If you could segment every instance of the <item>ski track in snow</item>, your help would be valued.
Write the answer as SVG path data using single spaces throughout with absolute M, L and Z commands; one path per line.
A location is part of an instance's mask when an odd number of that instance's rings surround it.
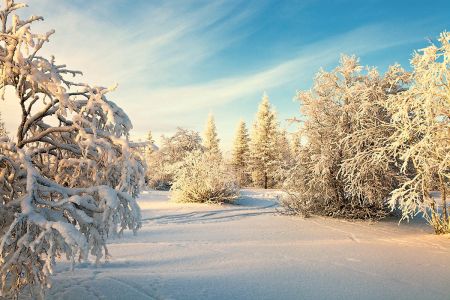
M 76 266 L 75 271 L 69 271 L 68 263 L 62 262 L 58 263 L 53 281 L 53 286 L 47 293 L 47 299 L 269 299 L 450 299 L 450 241 L 449 237 L 433 235 L 431 229 L 421 221 L 398 225 L 398 220 L 388 220 L 376 223 L 357 221 L 353 222 L 319 217 L 305 219 L 278 214 L 277 196 L 281 192 L 247 189 L 241 191 L 241 197 L 235 205 L 180 204 L 169 202 L 170 193 L 155 191 L 145 192 L 139 200 L 143 217 L 143 226 L 136 237 L 127 232 L 124 237 L 109 241 L 110 261 L 99 265 L 86 263 Z

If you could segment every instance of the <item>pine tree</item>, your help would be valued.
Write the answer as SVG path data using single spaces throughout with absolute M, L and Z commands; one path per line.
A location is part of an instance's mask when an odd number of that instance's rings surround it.
M 205 130 L 204 134 L 203 145 L 205 149 L 205 151 L 212 153 L 218 156 L 219 157 L 221 157 L 221 152 L 219 147 L 219 143 L 220 139 L 218 137 L 215 122 L 214 116 L 211 114 L 209 114 L 207 121 Z
M 235 172 L 238 178 L 240 184 L 243 185 L 247 184 L 249 180 L 247 170 L 248 170 L 249 150 L 249 141 L 250 141 L 247 128 L 245 123 L 242 119 L 238 124 L 238 125 L 234 142 L 232 156 L 232 165 Z
M 278 124 L 275 112 L 272 109 L 268 96 L 264 93 L 262 100 L 257 113 L 251 136 L 250 153 L 251 162 L 250 163 L 250 168 L 252 176 L 253 184 L 267 188 L 274 185 L 274 173 L 276 169 L 276 164 L 278 153 L 276 153 L 277 137 L 278 129 L 277 131 Z
M 273 183 L 279 187 L 284 181 L 287 175 L 288 170 L 291 168 L 293 155 L 290 142 L 288 138 L 288 132 L 284 129 L 277 132 L 276 139 L 276 149 L 275 154 L 276 154 L 274 163 L 276 170 L 276 181 Z

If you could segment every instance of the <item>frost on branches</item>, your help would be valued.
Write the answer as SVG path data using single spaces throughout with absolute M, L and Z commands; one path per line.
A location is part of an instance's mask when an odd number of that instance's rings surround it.
M 250 182 L 250 177 L 248 173 L 249 153 L 249 144 L 250 140 L 245 122 L 243 120 L 239 121 L 239 122 L 237 127 L 233 145 L 231 164 L 236 176 L 240 186 L 247 186 Z
M 392 131 L 389 126 L 390 115 L 383 107 L 389 96 L 403 91 L 409 75 L 397 66 L 392 66 L 386 74 L 381 75 L 373 68 L 363 69 L 356 57 L 342 56 L 340 65 L 331 72 L 320 71 L 317 75 L 312 90 L 298 93 L 298 98 L 302 104 L 301 112 L 306 118 L 302 125 L 299 133 L 304 143 L 296 146 L 295 164 L 290 171 L 285 184 L 291 195 L 283 202 L 289 211 L 306 215 L 311 213 L 350 218 L 381 218 L 388 212 L 387 199 L 390 193 L 402 179 L 393 160 L 386 159 L 384 148 Z
M 188 154 L 177 166 L 175 173 L 173 185 L 171 189 L 173 192 L 173 200 L 179 202 L 217 203 L 229 203 L 234 201 L 239 195 L 239 188 L 237 184 L 233 173 L 228 170 L 222 160 L 215 153 L 198 151 L 195 151 Z
M 221 151 L 219 145 L 220 140 L 219 139 L 217 133 L 214 116 L 211 114 L 209 114 L 206 125 L 204 135 L 203 144 L 205 151 L 211 152 L 213 154 L 219 157 L 222 157 Z
M 177 164 L 185 158 L 191 152 L 204 149 L 201 143 L 201 138 L 198 132 L 181 128 L 177 128 L 177 132 L 172 136 L 168 137 L 162 136 L 162 143 L 161 148 L 154 151 L 147 157 L 147 163 L 149 172 L 148 175 L 148 185 L 151 187 L 156 189 L 167 190 L 172 186 L 174 174 L 177 168 Z
M 275 178 L 275 174 L 277 170 L 278 156 L 277 148 L 278 132 L 278 123 L 275 112 L 272 109 L 268 96 L 264 93 L 261 103 L 260 103 L 251 135 L 250 152 L 250 159 L 249 166 L 253 183 L 256 186 L 267 188 L 274 187 L 276 183 Z
M 123 111 L 105 97 L 109 89 L 74 82 L 71 78 L 81 73 L 67 69 L 65 65 L 57 64 L 53 57 L 46 58 L 39 55 L 39 51 L 53 33 L 37 34 L 31 31 L 30 24 L 43 18 L 34 16 L 23 20 L 13 13 L 26 5 L 6 0 L 1 8 L 1 41 L 0 46 L 1 86 L 3 93 L 7 87 L 15 90 L 22 113 L 14 142 L 0 136 L 0 296 L 9 297 L 16 295 L 26 286 L 36 293 L 49 286 L 49 277 L 57 258 L 64 256 L 72 261 L 88 259 L 89 254 L 94 256 L 97 261 L 108 254 L 105 242 L 107 237 L 127 229 L 135 231 L 140 227 L 140 211 L 135 199 L 138 194 L 144 170 L 127 142 L 131 122 Z
M 439 39 L 440 45 L 432 45 L 415 53 L 411 62 L 413 69 L 413 84 L 409 90 L 390 99 L 386 106 L 392 114 L 392 126 L 395 130 L 390 138 L 389 150 L 395 158 L 401 161 L 401 170 L 403 174 L 414 174 L 397 189 L 393 191 L 390 203 L 392 207 L 399 206 L 403 212 L 402 219 L 408 219 L 420 211 L 433 227 L 437 234 L 450 233 L 450 224 L 446 197 L 448 193 L 450 184 L 450 36 L 449 32 L 443 32 Z M 432 196 L 432 191 L 440 191 L 441 200 L 437 200 Z

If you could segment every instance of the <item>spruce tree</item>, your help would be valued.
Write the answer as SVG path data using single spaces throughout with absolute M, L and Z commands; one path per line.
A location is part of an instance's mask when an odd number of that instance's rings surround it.
M 216 155 L 221 158 L 221 152 L 219 147 L 219 143 L 220 139 L 218 137 L 215 122 L 214 116 L 211 114 L 209 114 L 206 125 L 204 133 L 203 145 L 206 151 Z
M 248 169 L 249 151 L 249 141 L 250 141 L 247 128 L 245 123 L 242 119 L 238 124 L 235 137 L 233 146 L 232 159 L 232 165 L 235 172 L 241 185 L 245 185 L 249 182 L 247 173 Z
M 252 180 L 254 185 L 266 188 L 274 185 L 274 174 L 276 170 L 276 163 L 278 159 L 278 154 L 276 150 L 277 146 L 278 123 L 275 112 L 273 110 L 269 101 L 269 97 L 265 94 L 264 94 L 256 116 L 256 118 L 251 136 L 250 151 L 250 168 L 252 176 Z
M 276 154 L 274 163 L 276 170 L 276 176 L 274 184 L 279 188 L 285 180 L 286 177 L 289 170 L 292 166 L 292 162 L 293 156 L 290 142 L 288 138 L 288 132 L 284 129 L 279 131 L 278 132 L 276 138 L 276 149 L 275 154 Z

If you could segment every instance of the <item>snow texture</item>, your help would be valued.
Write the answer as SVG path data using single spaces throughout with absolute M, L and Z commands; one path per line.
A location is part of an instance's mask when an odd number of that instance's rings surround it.
M 398 224 L 398 220 L 390 220 L 374 223 L 356 221 L 352 222 L 319 217 L 305 219 L 278 214 L 276 197 L 281 192 L 252 189 L 242 191 L 236 206 L 220 205 L 184 204 L 169 202 L 170 193 L 157 191 L 145 192 L 138 201 L 142 209 L 143 226 L 137 238 L 125 232 L 125 238 L 112 241 L 108 245 L 112 257 L 109 263 L 97 266 L 88 264 L 77 266 L 75 272 L 69 271 L 69 264 L 59 264 L 52 289 L 48 292 L 47 299 L 291 299 L 447 299 L 450 292 L 448 281 L 450 274 L 450 239 L 432 234 L 432 228 L 417 219 L 412 223 Z

